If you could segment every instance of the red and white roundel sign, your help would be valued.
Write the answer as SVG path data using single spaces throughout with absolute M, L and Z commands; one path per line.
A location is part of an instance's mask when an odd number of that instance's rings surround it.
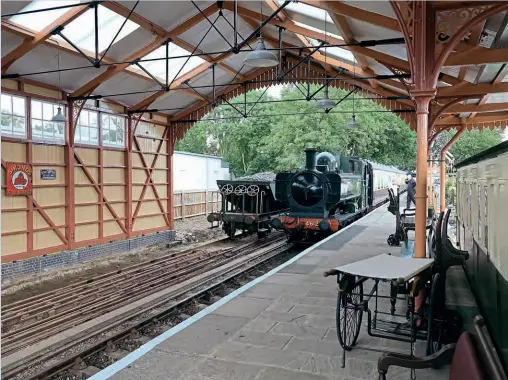
M 28 195 L 32 194 L 32 169 L 31 165 L 22 163 L 7 163 L 6 167 L 7 181 L 6 195 L 10 196 L 23 195 Z

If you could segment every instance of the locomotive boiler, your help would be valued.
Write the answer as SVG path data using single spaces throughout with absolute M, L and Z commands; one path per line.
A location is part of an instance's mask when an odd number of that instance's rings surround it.
M 331 234 L 367 213 L 375 205 L 387 199 L 386 189 L 394 183 L 398 184 L 404 173 L 395 168 L 377 164 L 356 157 L 336 156 L 328 152 L 319 153 L 313 148 L 309 148 L 304 151 L 306 157 L 304 170 L 293 172 L 282 172 L 277 174 L 275 180 L 275 195 L 278 200 L 286 203 L 289 208 L 288 212 L 281 216 L 272 218 L 270 224 L 273 228 L 286 231 L 291 240 L 316 240 Z

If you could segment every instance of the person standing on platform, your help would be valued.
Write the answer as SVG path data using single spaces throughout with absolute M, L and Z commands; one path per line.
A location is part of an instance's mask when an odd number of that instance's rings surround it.
M 408 175 L 405 181 L 407 185 L 407 208 L 409 209 L 412 203 L 416 206 L 416 202 L 415 198 L 416 192 L 416 182 L 414 178 L 410 175 Z

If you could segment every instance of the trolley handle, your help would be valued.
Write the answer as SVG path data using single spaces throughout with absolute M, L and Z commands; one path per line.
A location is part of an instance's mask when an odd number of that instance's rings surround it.
M 330 269 L 330 270 L 323 272 L 323 276 L 326 277 L 335 275 L 339 275 L 340 272 L 336 269 Z

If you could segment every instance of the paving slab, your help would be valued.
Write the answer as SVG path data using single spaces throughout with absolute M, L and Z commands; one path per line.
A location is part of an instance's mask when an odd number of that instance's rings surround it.
M 114 376 L 121 379 L 130 380 L 148 379 L 159 380 L 181 380 L 183 374 L 189 372 L 195 367 L 201 364 L 205 359 L 201 357 L 190 356 L 179 353 L 170 353 L 154 348 L 149 355 L 145 355 L 128 367 L 122 370 Z
M 234 299 L 226 304 L 222 307 L 213 312 L 213 314 L 217 314 L 225 316 L 238 317 L 248 318 L 252 319 L 259 315 L 260 313 L 273 303 L 273 301 L 269 299 L 254 298 L 248 297 L 240 297 Z
M 216 315 L 210 314 L 189 328 L 183 330 L 164 342 L 157 346 L 159 350 L 170 353 L 181 352 L 188 354 L 207 354 L 214 350 L 219 344 L 227 340 L 250 321 L 249 319 L 236 317 Z

